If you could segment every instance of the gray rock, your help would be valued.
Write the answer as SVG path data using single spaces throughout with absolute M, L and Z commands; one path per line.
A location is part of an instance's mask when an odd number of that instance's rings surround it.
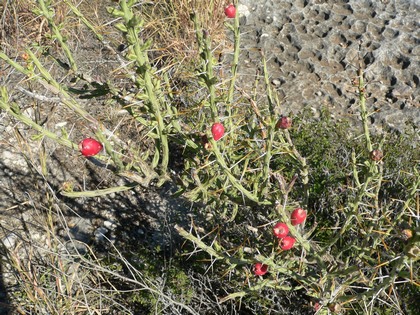
M 15 247 L 17 239 L 18 239 L 17 235 L 13 233 L 11 233 L 2 239 L 2 241 L 3 245 L 8 249 L 10 250 Z
M 242 4 L 250 8 L 246 25 L 241 26 L 243 48 L 239 72 L 242 83 L 253 82 L 248 76 L 256 72 L 250 69 L 251 65 L 259 68 L 261 57 L 254 48 L 264 49 L 269 74 L 278 94 L 285 98 L 281 112 L 291 110 L 296 113 L 308 106 L 318 108 L 322 105 L 328 107 L 336 113 L 347 113 L 347 109 L 354 101 L 355 88 L 349 83 L 357 76 L 357 70 L 360 65 L 364 71 L 367 91 L 371 97 L 366 101 L 369 111 L 386 103 L 391 105 L 392 111 L 379 111 L 373 125 L 383 122 L 390 127 L 401 131 L 408 126 L 407 122 L 418 122 L 420 114 L 420 100 L 418 71 L 420 67 L 419 32 L 420 1 L 401 0 L 397 1 L 364 1 L 354 0 L 337 2 L 332 0 L 320 1 L 289 0 L 267 1 L 242 0 Z M 393 114 L 389 117 L 384 117 L 388 113 Z M 267 21 L 267 16 L 274 18 Z M 410 105 L 403 105 L 406 100 Z

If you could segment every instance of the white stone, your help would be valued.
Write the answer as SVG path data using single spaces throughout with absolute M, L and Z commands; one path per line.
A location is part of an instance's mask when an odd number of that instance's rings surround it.
M 2 241 L 5 247 L 10 250 L 11 249 L 15 246 L 17 238 L 17 235 L 16 235 L 12 233 L 8 235 L 2 240 Z
M 248 6 L 241 4 L 239 4 L 238 7 L 238 12 L 240 16 L 242 15 L 246 17 L 247 17 L 251 14 L 250 13 Z
M 110 220 L 106 220 L 106 222 L 105 220 L 103 224 L 104 226 L 104 227 L 110 230 L 115 230 L 117 226 L 118 225 L 114 222 Z
M 27 164 L 25 160 L 20 154 L 14 153 L 10 151 L 6 150 L 4 150 L 1 156 L 1 159 L 6 162 L 11 164 L 14 166 L 18 167 L 20 170 L 20 171 L 27 172 Z
M 60 122 L 55 124 L 56 129 L 57 128 L 61 128 L 67 125 L 67 123 L 65 120 L 64 122 Z

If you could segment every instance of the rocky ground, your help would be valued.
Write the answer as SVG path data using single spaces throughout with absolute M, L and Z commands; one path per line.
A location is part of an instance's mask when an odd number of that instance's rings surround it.
M 241 20 L 242 46 L 245 51 L 241 71 L 244 76 L 255 74 L 255 66 L 260 63 L 261 57 L 256 48 L 263 49 L 268 60 L 268 67 L 272 83 L 283 102 L 285 112 L 295 112 L 304 108 L 311 108 L 316 114 L 320 107 L 324 106 L 338 116 L 352 119 L 357 113 L 357 99 L 351 82 L 357 75 L 357 69 L 362 66 L 367 82 L 368 102 L 372 122 L 376 128 L 381 129 L 386 125 L 402 131 L 409 125 L 418 127 L 420 123 L 420 107 L 419 70 L 420 62 L 420 1 L 397 0 L 374 1 L 344 0 L 338 1 L 274 0 L 262 1 L 242 0 L 239 9 L 243 16 Z

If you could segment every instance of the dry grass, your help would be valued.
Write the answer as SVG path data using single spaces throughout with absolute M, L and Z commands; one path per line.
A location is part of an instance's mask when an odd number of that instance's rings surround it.
M 232 50 L 232 44 L 226 37 L 224 8 L 230 1 L 220 0 L 203 1 L 199 0 L 177 0 L 173 1 L 161 0 L 139 2 L 137 6 L 139 13 L 145 21 L 143 33 L 144 39 L 153 38 L 153 43 L 149 53 L 153 64 L 159 68 L 163 69 L 179 80 L 188 79 L 193 73 L 184 69 L 194 69 L 194 64 L 198 62 L 196 34 L 190 15 L 194 12 L 201 23 L 202 29 L 207 31 L 212 39 L 216 56 Z M 19 0 L 11 2 L 7 1 L 0 5 L 1 16 L 0 49 L 20 58 L 25 56 L 24 49 L 34 45 L 59 48 L 57 41 L 51 38 L 52 33 L 47 20 L 36 12 L 36 0 Z M 73 15 L 66 2 L 70 3 L 79 9 L 87 20 L 92 24 L 97 34 L 105 35 L 115 49 L 123 41 L 113 25 L 116 21 L 110 21 L 107 7 L 115 6 L 114 1 L 83 1 L 67 0 L 65 1 L 53 1 L 52 6 L 55 12 L 54 19 L 55 24 L 60 26 L 60 31 L 75 53 L 87 43 L 92 41 L 91 33 L 87 32 L 79 18 Z
M 222 0 L 200 1 L 202 0 L 177 0 L 173 1 L 161 0 L 157 0 L 151 5 L 145 5 L 143 11 L 146 22 L 145 27 L 145 31 L 148 37 L 152 37 L 155 42 L 155 47 L 160 47 L 153 51 L 157 57 L 165 61 L 165 65 L 178 63 L 183 65 L 197 59 L 197 46 L 194 26 L 189 15 L 193 12 L 198 16 L 198 20 L 202 22 L 202 28 L 209 32 L 210 36 L 215 44 L 217 50 L 223 50 L 226 40 L 226 35 L 223 23 L 225 19 L 224 12 L 226 1 Z
M 40 18 L 36 18 L 32 12 L 35 7 L 34 1 L 16 1 L 12 2 L 4 1 L 0 6 L 1 19 L 0 22 L 0 38 L 1 42 L 0 46 L 3 50 L 7 48 L 13 48 L 18 51 L 27 45 L 27 43 L 36 42 L 39 36 L 40 32 L 43 32 L 43 24 Z

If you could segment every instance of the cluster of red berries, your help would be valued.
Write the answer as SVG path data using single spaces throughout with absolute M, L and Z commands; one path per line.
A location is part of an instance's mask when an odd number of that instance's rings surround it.
M 278 222 L 273 228 L 273 233 L 275 237 L 279 239 L 279 245 L 282 250 L 290 250 L 294 245 L 296 241 L 294 237 L 288 235 L 289 233 L 289 229 L 286 223 L 282 222 Z M 295 226 L 304 222 L 307 216 L 307 212 L 301 208 L 295 208 L 291 214 L 291 224 Z M 254 274 L 257 276 L 261 276 L 265 274 L 268 270 L 268 266 L 264 264 L 260 263 L 256 263 L 254 266 Z

